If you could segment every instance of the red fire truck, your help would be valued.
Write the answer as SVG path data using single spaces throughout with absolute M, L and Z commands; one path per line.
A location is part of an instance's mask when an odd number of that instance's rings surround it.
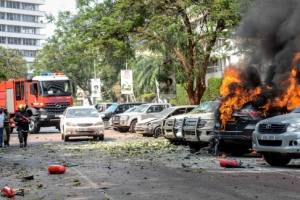
M 59 116 L 64 112 L 65 108 L 73 105 L 73 100 L 72 95 L 75 94 L 75 88 L 67 76 L 62 73 L 44 73 L 37 76 L 28 75 L 25 79 L 11 79 L 6 81 L 0 82 L 0 107 L 6 107 L 11 116 L 11 120 L 18 111 L 18 105 L 23 104 L 27 105 L 27 111 L 31 117 L 32 121 L 30 125 L 30 133 L 38 133 L 41 127 L 46 127 L 55 126 L 58 130 L 60 127 L 60 120 Z M 14 126 L 12 124 L 11 129 L 13 130 Z

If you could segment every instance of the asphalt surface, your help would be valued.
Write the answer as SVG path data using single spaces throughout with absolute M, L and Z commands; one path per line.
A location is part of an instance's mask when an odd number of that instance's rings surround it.
M 28 148 L 20 148 L 15 131 L 11 136 L 11 147 L 0 151 L 0 187 L 8 186 L 16 190 L 22 188 L 26 192 L 24 197 L 16 196 L 16 199 L 102 199 L 108 200 L 131 199 L 209 199 L 299 199 L 299 192 L 300 178 L 299 171 L 300 167 L 299 160 L 292 160 L 287 167 L 271 167 L 258 155 L 246 155 L 242 157 L 230 157 L 222 158 L 214 156 L 190 154 L 187 147 L 180 146 L 181 151 L 168 155 L 141 157 L 110 156 L 111 154 L 100 154 L 94 149 L 78 149 L 94 143 L 109 142 L 113 145 L 121 140 L 132 141 L 138 140 L 153 141 L 152 137 L 145 138 L 129 133 L 119 133 L 112 130 L 105 131 L 105 141 L 95 141 L 91 139 L 74 139 L 70 142 L 64 143 L 59 132 L 52 128 L 42 128 L 40 134 L 30 134 L 28 141 Z M 68 168 L 66 173 L 52 175 L 48 173 L 47 166 L 61 163 L 67 164 Z M 220 160 L 225 159 L 235 160 L 243 163 L 244 168 L 225 168 L 220 166 Z M 34 180 L 25 180 L 21 178 L 33 174 Z M 0 197 L 1 200 L 7 197 Z

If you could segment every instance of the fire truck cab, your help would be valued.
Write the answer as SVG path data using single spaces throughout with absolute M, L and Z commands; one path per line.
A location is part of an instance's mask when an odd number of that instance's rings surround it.
M 55 126 L 58 130 L 60 127 L 60 120 L 59 116 L 63 113 L 66 108 L 73 105 L 73 99 L 72 94 L 76 93 L 74 85 L 70 82 L 69 78 L 62 73 L 44 73 L 37 76 L 28 75 L 25 79 L 11 79 L 6 81 L 0 82 L 0 107 L 6 107 L 12 118 L 18 111 L 18 105 L 23 104 L 27 105 L 27 111 L 31 117 L 30 133 L 38 133 L 41 127 L 46 127 Z

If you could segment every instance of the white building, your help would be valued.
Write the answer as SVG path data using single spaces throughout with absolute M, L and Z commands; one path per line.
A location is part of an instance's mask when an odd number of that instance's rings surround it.
M 40 30 L 43 28 L 46 28 L 46 23 L 40 20 L 45 17 L 45 12 L 40 10 L 40 5 L 45 5 L 45 0 L 0 0 L 0 46 L 6 48 L 17 49 L 25 54 L 24 60 L 25 59 L 28 67 L 32 64 L 37 53 L 37 51 L 42 49 L 42 43 L 41 41 L 46 39 L 46 34 L 40 34 Z

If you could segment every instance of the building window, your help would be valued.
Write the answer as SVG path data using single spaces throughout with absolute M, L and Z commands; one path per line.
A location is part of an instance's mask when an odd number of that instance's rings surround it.
M 29 10 L 35 10 L 35 4 L 25 3 L 22 4 L 22 9 Z
M 16 38 L 8 37 L 8 44 L 21 44 L 21 38 Z
M 27 15 L 23 15 L 23 21 L 30 22 L 35 22 L 35 16 Z
M 21 26 L 8 26 L 7 29 L 8 32 L 14 32 L 21 33 Z
M 18 2 L 7 1 L 7 6 L 5 7 L 10 8 L 20 9 L 20 3 Z
M 0 7 L 5 7 L 5 5 L 4 0 L 0 0 Z
M 0 12 L 0 19 L 5 19 L 5 13 Z
M 34 50 L 24 50 L 25 57 L 36 57 L 36 51 Z
M 23 27 L 22 33 L 33 34 L 35 34 L 35 31 L 36 29 L 32 27 Z
M 34 39 L 23 39 L 23 45 L 36 45 L 36 40 Z
M 17 14 L 7 13 L 7 19 L 10 20 L 20 21 L 21 17 L 20 18 L 20 14 Z
M 0 42 L 1 44 L 5 44 L 6 42 L 6 37 L 0 37 Z
M 0 30 L 1 32 L 5 32 L 5 25 L 0 24 Z

